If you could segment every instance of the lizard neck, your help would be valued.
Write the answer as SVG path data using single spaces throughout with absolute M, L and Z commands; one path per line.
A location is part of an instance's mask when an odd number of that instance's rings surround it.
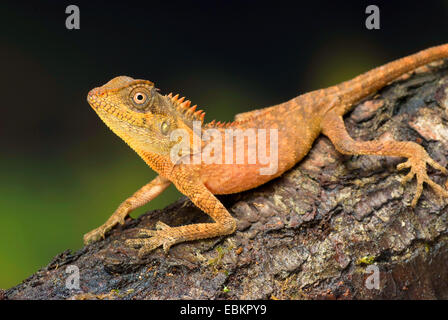
M 173 165 L 170 160 L 166 156 L 144 151 L 135 150 L 140 157 L 144 160 L 146 164 L 152 168 L 155 171 L 162 176 L 167 177 L 169 176 L 173 168 Z

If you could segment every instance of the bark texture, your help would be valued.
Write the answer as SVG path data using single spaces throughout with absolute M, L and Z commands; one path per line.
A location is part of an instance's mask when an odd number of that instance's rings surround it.
M 336 151 L 328 139 L 321 136 L 308 156 L 299 164 L 281 177 L 261 187 L 244 193 L 220 198 L 238 221 L 238 231 L 230 236 L 175 245 L 166 256 L 160 248 L 140 261 L 134 249 L 124 246 L 124 239 L 135 236 L 136 228 L 153 228 L 156 221 L 160 220 L 172 226 L 208 221 L 208 217 L 184 197 L 163 210 L 155 210 L 112 230 L 104 240 L 72 253 L 68 250 L 55 257 L 52 262 L 17 286 L 0 293 L 0 299 L 321 299 L 448 299 L 448 199 L 439 199 L 427 186 L 416 208 L 409 207 L 415 188 L 415 180 L 403 186 L 399 181 L 407 172 L 398 172 L 395 167 L 405 159 L 374 156 L 343 156 Z M 412 76 L 407 75 L 358 105 L 344 118 L 352 138 L 363 140 L 382 139 L 410 140 L 422 144 L 431 156 L 445 167 L 448 162 L 448 65 L 439 63 L 416 71 Z M 76 265 L 80 271 L 80 289 L 66 289 L 67 265 Z M 447 178 L 429 167 L 430 178 L 443 185 Z M 379 271 L 379 287 L 375 288 L 375 270 Z

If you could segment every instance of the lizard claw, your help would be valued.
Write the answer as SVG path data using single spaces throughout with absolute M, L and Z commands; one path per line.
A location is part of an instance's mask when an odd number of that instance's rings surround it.
M 417 181 L 417 185 L 415 194 L 411 204 L 412 207 L 415 207 L 422 193 L 423 189 L 423 183 L 427 183 L 440 197 L 448 197 L 448 191 L 433 181 L 428 177 L 427 172 L 426 165 L 429 164 L 434 168 L 438 170 L 442 171 L 442 173 L 447 174 L 447 169 L 443 167 L 428 156 L 424 150 L 425 153 L 418 156 L 413 157 L 409 158 L 406 162 L 397 165 L 397 169 L 400 170 L 407 168 L 411 168 L 409 172 L 402 180 L 402 184 L 406 183 L 413 179 L 415 175 Z
M 156 230 L 140 229 L 137 236 L 145 236 L 150 238 L 136 239 L 129 239 L 124 242 L 128 246 L 136 248 L 140 248 L 138 255 L 141 258 L 158 247 L 162 246 L 165 253 L 168 253 L 170 247 L 176 243 L 176 239 L 169 235 L 170 227 L 164 223 L 160 221 L 156 223 Z
M 85 234 L 84 233 L 83 240 L 85 245 L 87 245 L 95 242 L 105 238 L 105 233 L 108 231 L 102 226 L 89 232 Z
M 140 228 L 142 229 L 137 229 L 137 232 L 136 237 L 139 238 L 147 238 L 155 236 L 157 231 L 155 230 L 146 229 Z
M 85 245 L 90 244 L 105 238 L 105 234 L 110 230 L 117 224 L 123 225 L 125 222 L 125 217 L 118 217 L 108 220 L 106 223 L 99 227 L 87 233 L 83 236 L 83 240 Z
M 171 227 L 161 221 L 158 221 L 155 226 L 156 230 L 163 230 L 171 228 Z
M 157 230 L 144 229 L 145 228 L 138 229 L 138 232 L 136 236 L 139 238 L 147 238 L 156 236 L 158 230 L 162 230 L 171 228 L 166 224 L 160 221 L 158 221 L 155 226 L 155 229 Z

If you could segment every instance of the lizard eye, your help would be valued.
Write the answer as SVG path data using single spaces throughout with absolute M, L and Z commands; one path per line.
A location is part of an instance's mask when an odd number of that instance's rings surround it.
M 163 122 L 161 125 L 161 132 L 163 135 L 167 135 L 169 130 L 169 124 L 167 122 Z
M 147 97 L 145 93 L 141 92 L 136 92 L 133 97 L 133 100 L 135 103 L 140 105 L 145 103 L 147 99 Z

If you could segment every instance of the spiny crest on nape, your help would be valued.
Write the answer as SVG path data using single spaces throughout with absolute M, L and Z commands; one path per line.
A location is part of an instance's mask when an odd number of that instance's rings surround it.
M 236 124 L 240 123 L 240 121 L 227 122 L 223 122 L 214 120 L 205 125 L 204 128 L 228 128 Z
M 167 95 L 167 96 L 179 112 L 185 116 L 189 120 L 197 120 L 202 122 L 203 124 L 204 120 L 205 112 L 201 110 L 196 111 L 198 105 L 191 106 L 191 101 L 185 99 L 185 97 L 179 98 L 179 94 L 174 95 L 171 93 Z M 223 122 L 214 120 L 206 124 L 205 124 L 204 128 L 228 128 L 235 125 L 243 123 L 251 119 L 245 119 L 243 120 L 228 122 Z
M 205 112 L 202 110 L 195 110 L 197 109 L 197 105 L 195 105 L 191 106 L 191 101 L 187 100 L 185 100 L 185 97 L 179 98 L 179 94 L 176 94 L 174 97 L 172 93 L 171 93 L 167 95 L 167 96 L 173 104 L 178 111 L 185 117 L 189 120 L 196 121 L 194 120 L 201 121 L 202 124 L 204 120 Z

